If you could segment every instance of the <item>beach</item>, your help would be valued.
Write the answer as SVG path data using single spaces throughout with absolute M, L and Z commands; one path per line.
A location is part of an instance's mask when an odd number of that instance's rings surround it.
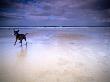
M 19 28 L 20 32 L 24 34 L 27 33 L 27 46 L 25 45 L 25 41 L 23 41 L 23 46 L 21 47 L 19 42 L 19 40 L 15 46 L 14 47 L 15 37 L 13 34 L 13 29 L 9 28 L 1 28 L 0 31 L 0 82 L 110 82 L 110 28 L 108 27 L 89 27 L 83 28 L 79 27 L 81 28 Z M 17 30 L 19 29 L 14 29 Z

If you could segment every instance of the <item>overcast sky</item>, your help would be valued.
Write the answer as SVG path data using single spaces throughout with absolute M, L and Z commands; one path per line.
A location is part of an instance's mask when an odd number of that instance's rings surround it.
M 110 1 L 108 0 L 1 0 L 0 3 L 0 26 L 102 26 L 106 25 L 105 26 L 110 24 Z

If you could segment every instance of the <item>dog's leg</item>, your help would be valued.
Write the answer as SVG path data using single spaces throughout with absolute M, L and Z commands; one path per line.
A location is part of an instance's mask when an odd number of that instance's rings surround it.
M 16 38 L 14 46 L 15 45 L 16 45 L 17 40 Z
M 26 43 L 26 47 L 27 46 L 27 42 L 26 37 L 24 39 Z
M 22 48 L 22 40 L 20 40 L 21 46 Z

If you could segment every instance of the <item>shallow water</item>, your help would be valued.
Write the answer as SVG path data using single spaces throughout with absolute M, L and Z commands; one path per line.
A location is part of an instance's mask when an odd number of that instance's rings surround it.
M 110 62 L 109 64 L 110 57 L 110 53 L 109 49 L 110 45 L 110 29 L 100 28 L 81 28 L 75 29 L 77 28 L 67 29 L 56 29 L 52 28 L 48 29 L 20 29 L 20 33 L 29 33 L 27 36 L 28 45 L 26 47 L 25 42 L 24 40 L 23 45 L 24 46 L 20 47 L 19 41 L 16 46 L 13 45 L 15 40 L 15 38 L 13 35 L 13 30 L 11 29 L 1 29 L 0 32 L 0 78 L 0 82 L 110 82 Z

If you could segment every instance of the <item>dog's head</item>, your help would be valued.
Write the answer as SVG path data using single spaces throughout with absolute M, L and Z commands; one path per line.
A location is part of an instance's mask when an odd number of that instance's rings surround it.
M 19 34 L 19 30 L 15 31 L 14 29 L 14 35 L 17 36 L 15 35 Z

